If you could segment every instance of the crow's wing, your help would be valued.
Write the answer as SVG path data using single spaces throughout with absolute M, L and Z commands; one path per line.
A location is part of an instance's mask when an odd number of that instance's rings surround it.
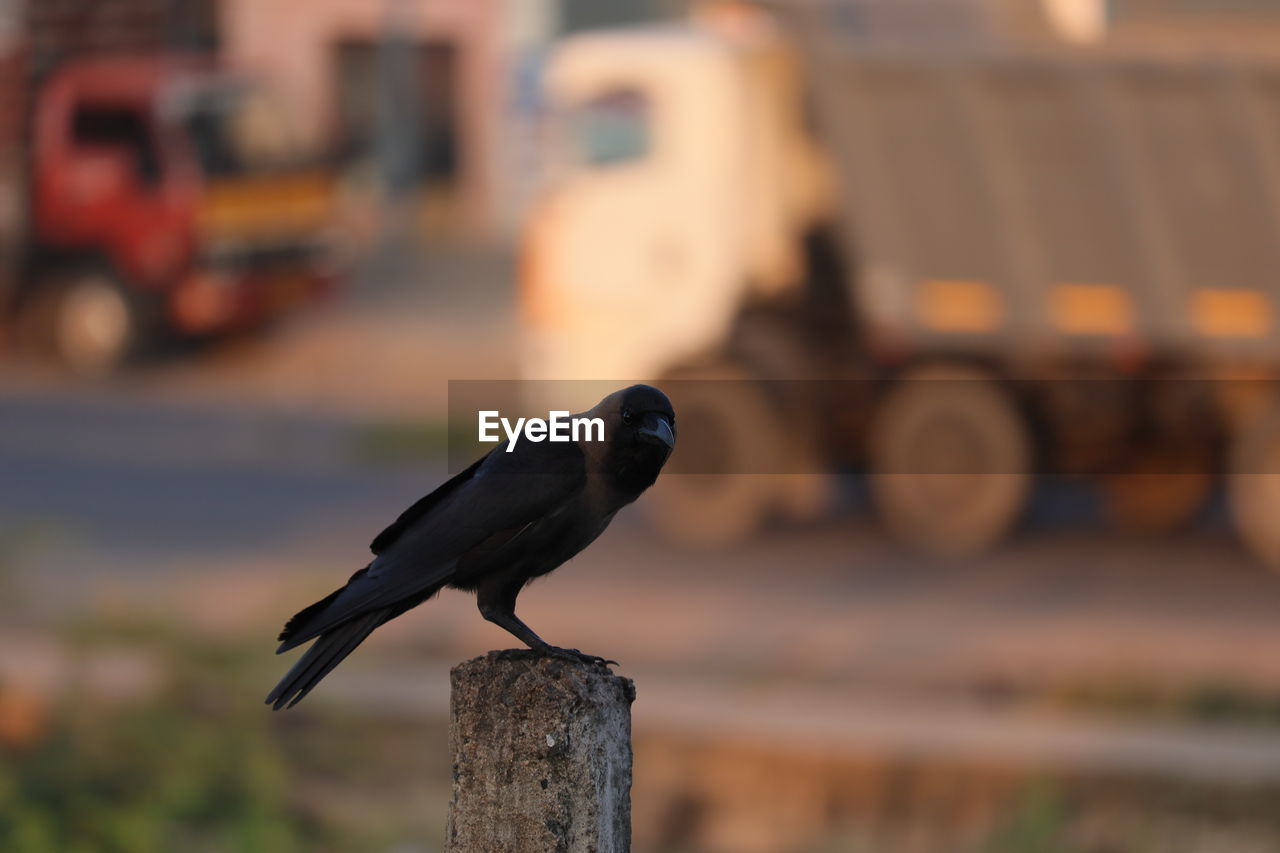
M 457 491 L 463 484 L 472 479 L 479 467 L 489 458 L 492 452 L 479 458 L 466 469 L 453 477 L 429 494 L 421 498 L 400 514 L 398 518 L 374 538 L 370 545 L 371 552 L 377 555 L 393 544 L 396 539 L 417 520 L 425 515 L 447 497 Z
M 278 652 L 293 648 L 361 614 L 428 595 L 448 581 L 460 557 L 489 540 L 510 538 L 527 526 L 560 510 L 583 490 L 586 482 L 585 456 L 573 443 L 526 444 L 507 454 L 502 445 L 408 509 L 372 542 L 378 557 L 301 624 L 292 629 Z

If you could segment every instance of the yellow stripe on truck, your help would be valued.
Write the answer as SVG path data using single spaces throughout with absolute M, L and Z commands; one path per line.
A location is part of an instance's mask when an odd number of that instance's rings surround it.
M 977 280 L 933 279 L 921 282 L 915 293 L 915 310 L 921 324 L 939 332 L 982 333 L 994 331 L 1004 323 L 1005 309 L 1001 296 L 989 283 Z
M 319 229 L 329 223 L 333 213 L 335 195 L 332 177 L 320 172 L 298 175 L 260 176 L 245 178 L 213 180 L 208 183 L 200 209 L 200 226 L 208 233 L 219 235 L 251 236 L 268 235 Z
M 1272 307 L 1265 294 L 1256 291 L 1237 289 L 1206 289 L 1195 290 L 1191 303 L 1191 316 L 1193 324 L 1199 333 L 1207 337 L 1230 338 L 1261 338 L 1270 334 L 1273 328 Z
M 1113 285 L 1097 284 L 1060 284 L 1051 289 L 1049 309 L 1051 321 L 1058 330 L 1067 334 L 1119 336 L 1132 333 L 1134 329 L 1133 307 L 1130 295 L 1124 290 Z

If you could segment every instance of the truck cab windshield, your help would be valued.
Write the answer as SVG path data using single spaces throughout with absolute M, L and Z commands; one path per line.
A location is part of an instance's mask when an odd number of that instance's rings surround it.
M 651 110 L 648 97 L 641 91 L 629 87 L 610 90 L 567 108 L 560 117 L 564 142 L 569 149 L 566 153 L 575 167 L 608 167 L 641 160 L 648 156 L 652 145 Z

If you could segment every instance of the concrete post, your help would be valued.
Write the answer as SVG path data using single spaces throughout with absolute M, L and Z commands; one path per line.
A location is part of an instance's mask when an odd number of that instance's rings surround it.
M 446 839 L 446 853 L 627 853 L 630 849 L 630 796 L 632 765 L 630 706 L 635 697 L 634 682 L 597 667 L 519 650 L 491 652 L 452 669 L 450 741 L 453 754 L 453 792 Z

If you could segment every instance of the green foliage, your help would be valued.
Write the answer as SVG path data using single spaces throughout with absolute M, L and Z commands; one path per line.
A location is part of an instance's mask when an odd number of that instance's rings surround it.
M 1257 725 L 1280 725 L 1280 697 L 1260 694 L 1228 683 L 1210 683 L 1197 686 L 1185 698 L 1186 714 L 1195 720 L 1216 723 L 1245 723 Z
M 1210 682 L 1172 687 L 1128 680 L 1124 681 L 1082 683 L 1060 688 L 1051 698 L 1053 702 L 1071 710 L 1105 714 L 1137 720 L 1169 719 L 1212 724 L 1270 726 L 1280 725 L 1280 696 L 1244 685 L 1227 682 Z
M 308 840 L 307 828 L 292 804 L 287 769 L 271 729 L 271 719 L 250 696 L 234 655 L 202 653 L 187 646 L 173 649 L 181 664 L 163 691 L 139 704 L 114 703 L 73 695 L 48 719 L 44 735 L 32 743 L 0 747 L 0 849 L 14 853 L 145 853 L 149 851 L 292 851 L 316 849 Z
M 1064 804 L 1052 787 L 1046 784 L 1037 784 L 1029 787 L 1023 794 L 1012 813 L 998 830 L 992 834 L 983 848 L 983 853 L 1061 853 L 1070 849 L 1064 838 L 1068 817 Z

